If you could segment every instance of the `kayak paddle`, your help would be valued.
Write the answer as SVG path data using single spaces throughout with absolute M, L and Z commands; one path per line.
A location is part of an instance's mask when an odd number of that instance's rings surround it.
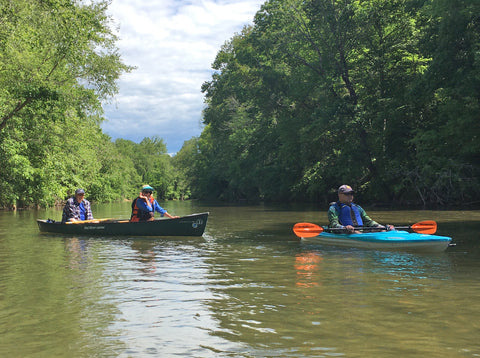
M 414 231 L 418 233 L 427 234 L 434 234 L 437 230 L 437 224 L 435 221 L 431 220 L 426 220 L 428 221 L 422 221 L 412 225 L 412 226 L 406 228 L 410 228 Z M 398 227 L 401 228 L 403 227 Z
M 295 234 L 299 237 L 303 237 L 304 238 L 309 237 L 313 237 L 317 236 L 324 231 L 323 227 L 310 223 L 298 223 L 294 225 L 293 230 Z
M 298 223 L 294 225 L 293 230 L 296 236 L 305 238 L 309 237 L 313 237 L 317 236 L 325 230 L 324 228 L 315 224 L 309 223 Z M 427 220 L 416 223 L 410 226 L 396 226 L 395 229 L 410 229 L 417 233 L 426 234 L 434 234 L 437 229 L 437 223 L 431 220 Z M 379 227 L 355 227 L 355 229 L 373 231 L 382 231 L 386 228 Z M 343 228 L 329 228 L 326 230 L 330 232 L 335 231 L 340 231 L 344 232 L 346 230 Z

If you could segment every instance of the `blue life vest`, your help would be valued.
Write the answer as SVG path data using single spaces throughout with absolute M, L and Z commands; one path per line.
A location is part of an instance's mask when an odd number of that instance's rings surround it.
M 345 204 L 337 201 L 334 205 L 339 215 L 339 222 L 344 226 L 350 225 L 355 226 L 363 226 L 363 221 L 361 217 L 360 212 L 356 204 L 351 203 L 351 206 Z

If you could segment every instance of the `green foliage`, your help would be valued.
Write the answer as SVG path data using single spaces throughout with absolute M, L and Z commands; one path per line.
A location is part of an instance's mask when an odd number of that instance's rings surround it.
M 407 0 L 383 1 L 269 0 L 255 16 L 254 26 L 247 27 L 222 47 L 213 65 L 215 74 L 202 88 L 207 106 L 204 111 L 205 129 L 191 152 L 195 159 L 179 160 L 177 165 L 185 169 L 191 179 L 192 192 L 204 197 L 211 196 L 228 200 L 248 199 L 285 200 L 320 200 L 329 203 L 335 190 L 341 183 L 349 183 L 364 193 L 364 200 L 398 203 L 448 204 L 479 201 L 479 125 L 478 121 L 480 90 L 479 59 L 480 5 L 469 1 L 429 0 L 425 1 Z
M 0 0 L 0 156 L 2 167 L 0 174 L 0 206 L 48 206 L 65 199 L 78 187 L 86 188 L 90 199 L 106 201 L 125 197 L 132 184 L 129 179 L 134 167 L 124 166 L 123 161 L 110 139 L 101 132 L 101 101 L 114 95 L 117 90 L 116 81 L 121 74 L 132 69 L 121 62 L 115 43 L 116 38 L 110 28 L 110 23 L 106 12 L 108 1 L 98 1 L 89 5 L 73 0 L 44 1 L 36 0 L 20 0 L 14 1 Z
M 136 176 L 134 183 L 135 195 L 137 195 L 142 185 L 147 184 L 152 186 L 156 191 L 156 197 L 163 199 L 177 199 L 181 197 L 178 188 L 178 180 L 172 165 L 172 158 L 168 155 L 166 145 L 161 138 L 156 136 L 149 138 L 145 138 L 138 144 L 128 140 L 119 139 L 114 142 L 117 149 L 134 167 Z
M 480 3 L 464 0 L 367 0 L 268 0 L 255 16 L 254 23 L 222 46 L 213 64 L 214 74 L 201 88 L 205 96 L 204 129 L 200 136 L 187 141 L 174 159 L 168 155 L 163 140 L 157 137 L 145 138 L 140 143 L 119 139 L 113 143 L 101 130 L 102 102 L 116 94 L 118 76 L 133 69 L 121 62 L 106 11 L 109 1 L 101 0 L 88 4 L 74 0 L 0 0 L 0 206 L 48 206 L 65 199 L 78 187 L 86 188 L 88 199 L 104 201 L 135 197 L 142 184 L 152 184 L 160 199 L 212 198 L 228 200 L 313 200 L 327 203 L 335 198 L 335 188 L 346 182 L 361 192 L 363 201 L 378 201 L 400 204 L 438 205 L 480 203 L 480 122 L 477 117 L 480 112 Z
M 194 188 L 198 188 L 198 176 L 201 165 L 199 161 L 199 139 L 195 137 L 187 141 L 185 141 L 180 151 L 173 157 L 172 164 L 175 174 L 175 190 L 178 194 L 178 199 L 189 199 L 192 195 L 192 191 Z

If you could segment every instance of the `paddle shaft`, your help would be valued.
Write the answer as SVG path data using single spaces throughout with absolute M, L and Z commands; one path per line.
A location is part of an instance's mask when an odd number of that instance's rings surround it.
M 382 231 L 388 229 L 385 227 L 368 227 L 360 226 L 356 226 L 355 225 L 354 230 L 371 231 Z M 346 228 L 326 228 L 328 227 L 324 228 L 324 231 L 330 232 L 333 231 L 346 231 Z M 402 229 L 410 229 L 413 227 L 409 226 L 395 226 L 395 230 Z

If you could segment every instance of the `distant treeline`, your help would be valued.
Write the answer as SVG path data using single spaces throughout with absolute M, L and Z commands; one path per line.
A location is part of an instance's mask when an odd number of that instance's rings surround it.
M 103 118 L 101 103 L 117 94 L 116 82 L 121 74 L 133 70 L 121 61 L 107 13 L 109 0 L 100 0 L 88 5 L 74 0 L 0 0 L 0 207 L 48 206 L 63 201 L 78 187 L 83 187 L 92 201 L 109 201 L 135 197 L 140 185 L 148 183 L 158 190 L 157 197 L 164 199 L 201 198 L 229 200 L 306 201 L 328 202 L 335 199 L 335 189 L 341 184 L 350 184 L 360 193 L 362 202 L 378 202 L 399 205 L 467 205 L 480 203 L 480 2 L 468 0 L 341 0 L 268 0 L 256 15 L 253 24 L 237 34 L 221 48 L 213 64 L 214 76 L 202 86 L 206 104 L 203 115 L 205 127 L 201 135 L 186 142 L 179 153 L 171 159 L 162 138 L 154 136 L 137 143 L 121 139 L 114 142 L 99 128 Z

